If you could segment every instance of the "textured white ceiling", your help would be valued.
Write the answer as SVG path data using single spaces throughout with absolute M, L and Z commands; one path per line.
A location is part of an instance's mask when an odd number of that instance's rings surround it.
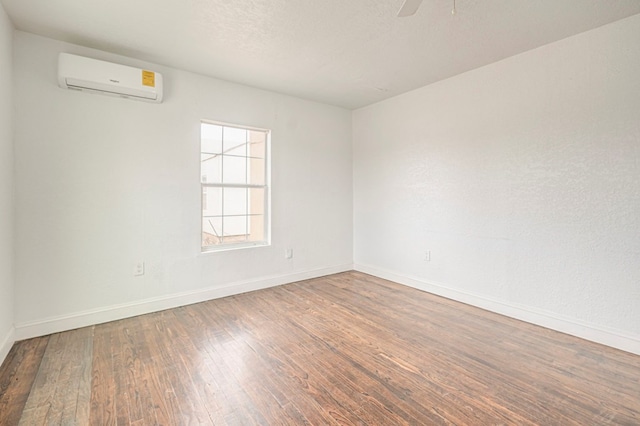
M 357 108 L 499 60 L 530 49 L 618 20 L 640 12 L 640 0 L 457 0 L 457 14 L 451 15 L 453 0 L 424 0 L 418 12 L 412 17 L 398 18 L 394 16 L 404 0 L 62 0 L 0 0 L 17 28 L 24 31 L 244 84 L 349 108 Z

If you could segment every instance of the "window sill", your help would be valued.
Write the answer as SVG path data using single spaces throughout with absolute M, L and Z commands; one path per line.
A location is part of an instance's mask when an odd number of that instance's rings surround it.
M 205 254 L 237 250 L 262 247 L 267 247 L 271 245 L 270 242 L 263 242 L 247 242 L 232 244 L 228 244 L 217 246 L 213 246 L 201 247 L 201 254 Z

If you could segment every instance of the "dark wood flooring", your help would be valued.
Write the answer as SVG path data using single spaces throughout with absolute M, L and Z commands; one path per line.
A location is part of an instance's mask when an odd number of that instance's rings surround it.
M 357 272 L 349 272 L 19 342 L 15 344 L 0 370 L 0 424 L 5 425 L 102 425 L 279 424 L 344 425 L 614 425 L 640 425 L 640 357 L 481 310 Z

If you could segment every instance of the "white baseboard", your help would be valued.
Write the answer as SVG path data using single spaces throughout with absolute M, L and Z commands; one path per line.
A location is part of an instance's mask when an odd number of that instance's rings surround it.
M 0 365 L 3 363 L 7 356 L 16 339 L 15 338 L 15 328 L 12 326 L 8 332 L 4 339 L 0 340 Z
M 346 264 L 325 268 L 231 283 L 220 287 L 213 287 L 152 298 L 134 302 L 116 305 L 30 322 L 15 324 L 15 340 L 21 340 L 88 326 L 173 308 L 252 291 L 299 281 L 352 270 L 353 264 Z
M 416 278 L 362 264 L 354 264 L 354 270 L 392 281 L 430 293 L 477 307 L 496 313 L 594 342 L 635 354 L 640 355 L 640 336 L 635 336 L 616 330 L 584 323 L 576 320 L 564 318 L 557 315 L 534 308 L 491 299 L 486 297 L 450 288 L 440 283 L 429 282 Z

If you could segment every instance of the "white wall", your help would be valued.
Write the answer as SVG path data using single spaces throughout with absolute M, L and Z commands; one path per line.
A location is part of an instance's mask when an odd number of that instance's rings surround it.
M 640 14 L 630 18 L 540 48 L 379 103 L 354 112 L 354 261 L 357 268 L 503 313 L 640 353 L 640 42 Z M 431 250 L 431 262 L 423 260 L 426 251 Z
M 12 47 L 13 27 L 0 3 L 0 364 L 1 364 L 13 343 L 13 293 L 14 285 L 13 262 L 14 255 L 13 244 L 13 216 L 14 208 L 13 185 L 13 111 L 12 76 L 13 52 Z
M 16 327 L 19 338 L 29 336 L 305 278 L 352 268 L 352 199 L 351 116 L 350 111 L 216 80 L 187 72 L 149 64 L 16 31 L 15 38 L 16 126 Z M 199 119 L 208 119 L 272 129 L 272 246 L 215 253 L 200 254 Z M 166 89 L 164 104 L 151 104 L 57 88 L 57 55 L 62 51 L 148 68 L 164 73 Z M 144 277 L 133 277 L 134 264 L 140 260 L 147 264 Z M 294 248 L 294 259 L 286 260 L 284 254 L 287 247 Z

